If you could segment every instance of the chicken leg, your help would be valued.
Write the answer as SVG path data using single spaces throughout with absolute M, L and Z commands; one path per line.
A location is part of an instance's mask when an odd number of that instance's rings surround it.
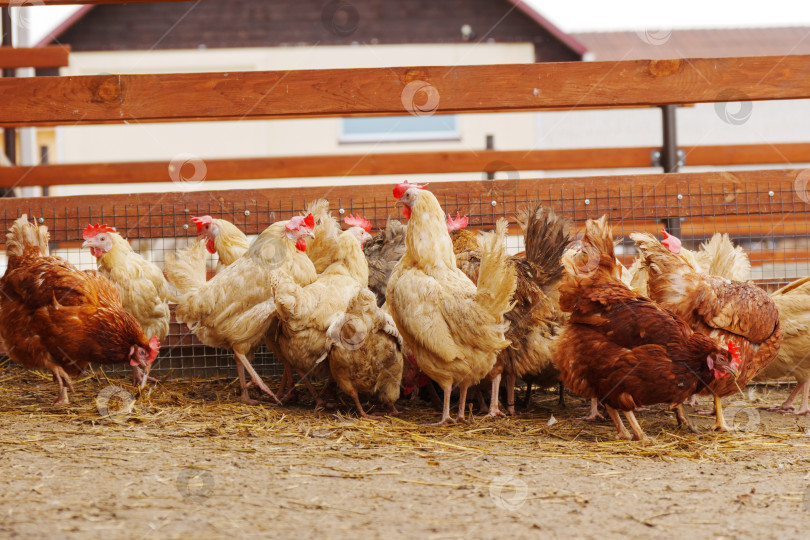
M 503 377 L 499 374 L 493 378 L 492 383 L 490 406 L 489 411 L 487 416 L 491 418 L 499 416 L 505 416 L 503 412 L 499 408 L 499 393 L 501 377 Z M 460 414 L 463 420 L 463 413 L 460 408 Z
M 65 405 L 69 404 L 68 394 L 68 390 L 73 391 L 72 380 L 62 367 L 57 365 L 51 367 L 51 372 L 52 370 L 54 380 L 58 383 L 59 387 L 58 395 L 53 404 Z
M 511 416 L 517 416 L 517 413 L 515 409 L 515 395 L 516 375 L 513 373 L 507 373 L 506 377 L 507 403 L 507 413 Z
M 758 409 L 778 412 L 786 414 L 804 415 L 810 413 L 810 408 L 808 408 L 808 394 L 810 394 L 810 385 L 808 382 L 798 383 L 786 400 L 781 405 L 774 407 L 761 407 Z M 796 397 L 801 390 L 802 392 L 802 404 L 799 410 L 795 411 L 792 404 Z
M 698 431 L 692 422 L 687 418 L 684 408 L 684 404 L 680 403 L 682 404 L 673 405 L 672 409 L 675 413 L 679 428 L 681 427 L 685 427 L 694 433 L 697 433 Z
M 721 398 L 717 394 L 714 397 L 716 416 L 716 422 L 712 430 L 722 432 L 730 432 L 735 431 L 729 427 L 725 420 L 723 413 Z
M 641 441 L 645 440 L 645 436 L 643 431 L 635 416 L 633 411 L 622 411 L 627 419 L 633 433 L 633 439 L 636 440 Z
M 616 426 L 617 430 L 617 439 L 631 440 L 631 435 L 626 429 L 619 415 L 617 410 L 607 405 L 606 406 L 606 410 L 608 414 L 613 421 Z
M 457 420 L 460 422 L 465 422 L 466 397 L 469 386 L 469 384 L 464 384 L 459 386 L 459 404 Z M 498 381 L 501 379 L 498 377 Z
M 580 419 L 591 422 L 595 422 L 598 418 L 604 420 L 604 416 L 600 414 L 598 408 L 599 402 L 597 398 L 592 398 L 590 405 L 590 410 L 589 414 Z
M 264 382 L 252 366 L 246 356 L 238 352 L 234 351 L 234 356 L 237 362 L 237 367 L 241 366 L 250 376 L 252 381 L 257 387 L 270 396 L 280 406 L 282 403 Z M 240 384 L 243 384 L 242 389 L 242 395 L 244 396 L 247 391 L 247 385 L 245 380 L 244 382 L 244 372 L 240 378 Z
M 431 425 L 443 425 L 456 422 L 450 415 L 450 402 L 452 390 L 452 385 L 448 385 L 443 387 L 444 397 L 442 417 L 440 421 Z

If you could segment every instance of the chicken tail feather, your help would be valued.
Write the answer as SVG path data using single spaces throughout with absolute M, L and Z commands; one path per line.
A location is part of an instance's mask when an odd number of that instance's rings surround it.
M 10 257 L 21 256 L 26 248 L 33 246 L 38 248 L 41 255 L 48 255 L 48 247 L 49 235 L 47 227 L 44 225 L 37 226 L 35 223 L 29 222 L 27 214 L 22 214 L 12 225 L 6 236 L 6 254 Z
M 563 271 L 561 258 L 567 246 L 572 241 L 566 230 L 568 225 L 566 220 L 556 215 L 551 208 L 543 208 L 542 204 L 538 204 L 532 208 L 526 208 L 518 214 L 518 220 L 523 230 L 526 249 L 526 260 L 533 264 L 538 270 L 536 273 L 538 284 L 542 286 L 552 285 L 561 279 Z
M 479 304 L 496 317 L 500 317 L 513 307 L 512 301 L 516 286 L 516 272 L 504 247 L 506 227 L 499 223 L 495 233 L 483 233 L 479 239 L 479 243 L 481 251 L 481 262 L 477 287 Z
M 165 257 L 164 269 L 169 285 L 169 294 L 172 301 L 179 302 L 182 297 L 200 289 L 204 285 L 206 278 L 206 250 L 204 241 L 197 241 L 190 247 L 178 253 L 167 253 Z

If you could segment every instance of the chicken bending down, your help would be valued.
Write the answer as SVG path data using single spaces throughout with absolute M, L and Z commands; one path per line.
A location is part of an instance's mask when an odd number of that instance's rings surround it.
M 782 340 L 782 331 L 776 305 L 766 292 L 755 285 L 703 273 L 649 234 L 632 233 L 631 238 L 635 241 L 643 265 L 648 271 L 648 294 L 652 300 L 682 318 L 693 330 L 723 343 L 731 341 L 739 348 L 741 360 L 738 377 L 714 380 L 699 393 L 714 396 L 716 420 L 715 430 L 730 431 L 722 412 L 721 398 L 736 393 L 776 357 Z
M 146 335 L 157 337 L 159 341 L 164 340 L 169 330 L 170 312 L 168 303 L 169 297 L 168 285 L 162 271 L 153 263 L 148 261 L 133 250 L 129 243 L 113 229 L 103 225 L 89 225 L 82 233 L 84 241 L 82 247 L 89 248 L 96 259 L 98 270 L 118 287 L 125 310 L 135 317 L 141 325 Z M 133 378 L 140 381 L 139 367 L 133 366 Z
M 730 342 L 727 349 L 717 341 L 692 330 L 682 319 L 628 288 L 621 280 L 621 272 L 616 263 L 611 231 L 604 216 L 598 220 L 588 220 L 580 252 L 563 256 L 566 272 L 559 285 L 561 308 L 571 315 L 559 339 L 555 353 L 555 362 L 560 371 L 563 382 L 574 392 L 583 396 L 596 398 L 603 403 L 616 426 L 619 438 L 630 438 L 616 410 L 622 410 L 630 425 L 634 439 L 641 440 L 645 436 L 633 412 L 639 406 L 660 403 L 675 405 L 679 424 L 687 422 L 681 403 L 687 397 L 717 380 L 723 380 L 735 372 L 737 348 Z
M 276 340 L 280 359 L 284 364 L 296 370 L 316 400 L 316 407 L 320 402 L 310 380 L 311 376 L 322 377 L 328 374 L 328 363 L 324 362 L 329 352 L 331 344 L 327 338 L 327 331 L 336 314 L 345 312 L 351 302 L 368 285 L 368 267 L 361 248 L 362 234 L 352 229 L 341 232 L 337 222 L 328 214 L 322 214 L 315 233 L 318 244 L 316 251 L 332 253 L 329 257 L 332 261 L 317 277 L 315 281 L 303 287 L 285 272 L 278 270 L 270 275 L 271 293 L 275 300 L 279 324 Z M 325 254 L 317 258 L 323 262 Z
M 523 231 L 526 249 L 524 253 L 510 257 L 509 262 L 515 270 L 517 278 L 514 307 L 504 316 L 510 324 L 505 336 L 512 344 L 501 351 L 489 378 L 493 380 L 502 373 L 505 379 L 507 395 L 507 410 L 510 415 L 515 415 L 515 387 L 518 376 L 545 385 L 551 385 L 557 383 L 559 374 L 552 360 L 552 347 L 564 323 L 564 315 L 559 306 L 557 286 L 563 272 L 561 257 L 571 239 L 565 231 L 567 223 L 552 211 L 539 204 L 519 212 L 518 221 Z M 480 263 L 480 253 L 477 243 L 473 244 L 470 239 L 462 242 L 463 236 L 457 232 L 465 230 L 468 220 L 457 216 L 454 220 L 448 218 L 448 228 L 455 239 L 454 248 L 459 268 L 473 281 L 477 282 Z M 489 416 L 501 415 L 496 387 L 493 387 Z
M 310 274 L 314 279 L 315 271 L 305 254 L 307 237 L 311 237 L 314 221 L 311 216 L 297 216 L 288 221 L 276 222 L 260 234 L 250 245 L 245 255 L 223 269 L 210 280 L 205 282 L 205 254 L 197 243 L 181 255 L 166 258 L 165 267 L 167 278 L 183 295 L 177 299 L 176 317 L 178 321 L 186 323 L 191 331 L 206 345 L 233 350 L 240 381 L 241 399 L 244 403 L 257 404 L 249 395 L 245 372 L 249 374 L 253 383 L 278 403 L 278 399 L 252 367 L 248 357 L 252 349 L 263 339 L 276 315 L 276 307 L 271 288 L 271 272 L 292 272 L 296 267 L 309 265 Z
M 498 234 L 489 233 L 480 238 L 481 261 L 477 286 L 458 268 L 450 236 L 447 230 L 445 214 L 434 195 L 421 186 L 404 183 L 395 186 L 394 195 L 404 207 L 403 212 L 409 220 L 406 233 L 406 252 L 392 273 L 387 289 L 387 306 L 408 350 L 412 352 L 419 368 L 445 391 L 441 425 L 450 421 L 450 399 L 453 386 L 459 386 L 459 410 L 457 419 L 464 420 L 467 389 L 481 380 L 492 370 L 498 354 L 511 343 L 504 337 L 509 325 L 503 316 L 513 307 L 512 300 L 516 285 L 515 272 Z
M 129 362 L 136 370 L 137 382 L 142 389 L 147 381 L 149 372 L 159 350 L 159 341 L 156 336 L 148 339 L 137 319 L 125 310 L 117 287 L 98 271 L 80 271 L 62 258 L 48 255 L 49 234 L 44 224 L 38 227 L 23 214 L 12 226 L 6 238 L 7 269 L 0 283 L 0 332 L 12 360 L 26 367 L 50 370 L 59 388 L 56 404 L 68 404 L 68 389 L 72 390 L 72 378 L 80 375 L 89 363 L 112 364 Z
M 798 415 L 804 415 L 810 413 L 808 401 L 810 394 L 810 326 L 810 276 L 796 281 L 770 294 L 779 311 L 779 318 L 784 337 L 776 359 L 759 372 L 753 380 L 765 381 L 788 376 L 794 377 L 798 383 L 784 403 L 770 410 Z M 792 402 L 801 391 L 803 400 L 798 410 L 794 409 Z
M 326 333 L 332 346 L 328 358 L 331 375 L 342 391 L 352 397 L 359 414 L 364 417 L 368 416 L 360 403 L 359 395 L 371 395 L 377 397 L 390 414 L 399 414 L 394 404 L 399 397 L 403 371 L 403 355 L 401 351 L 401 338 L 391 317 L 377 305 L 375 294 L 366 288 L 360 290 L 349 304 L 345 312 L 334 318 Z

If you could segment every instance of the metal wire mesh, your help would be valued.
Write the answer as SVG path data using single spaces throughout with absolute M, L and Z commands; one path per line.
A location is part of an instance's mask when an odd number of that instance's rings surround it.
M 667 182 L 651 183 L 640 177 L 615 177 L 609 185 L 583 182 L 549 185 L 537 180 L 535 190 L 522 192 L 508 191 L 509 184 L 498 180 L 482 181 L 482 189 L 473 194 L 462 192 L 438 197 L 447 213 L 469 215 L 471 228 L 491 229 L 498 218 L 505 217 L 513 223 L 516 210 L 539 201 L 569 219 L 578 231 L 586 219 L 608 214 L 616 237 L 622 239 L 617 246 L 617 254 L 625 265 L 631 264 L 636 252 L 628 234 L 637 231 L 660 233 L 662 218 L 678 224 L 684 247 L 694 249 L 716 232 L 726 233 L 747 252 L 752 264 L 752 280 L 770 292 L 798 278 L 810 275 L 810 232 L 808 228 L 808 205 L 795 190 L 792 182 L 782 181 L 767 185 L 743 185 L 735 182 L 702 184 Z M 179 207 L 158 203 L 121 206 L 107 205 L 100 196 L 97 205 L 69 207 L 58 198 L 49 199 L 35 210 L 9 201 L 2 216 L 6 230 L 22 212 L 34 215 L 47 225 L 52 235 L 51 253 L 64 257 L 83 269 L 95 268 L 95 261 L 88 251 L 81 249 L 81 232 L 88 223 L 104 223 L 117 229 L 141 255 L 162 267 L 166 253 L 184 248 L 195 238 L 196 228 L 188 221 L 191 215 L 207 215 L 231 221 L 250 236 L 255 235 L 275 221 L 287 219 L 303 210 L 308 200 L 296 200 L 288 206 L 257 203 L 253 200 L 223 200 L 212 197 L 210 203 Z M 189 378 L 213 375 L 236 375 L 231 352 L 204 346 L 182 325 L 172 321 L 170 332 L 153 371 L 158 374 L 170 372 L 173 377 Z M 400 216 L 392 198 L 366 199 L 361 196 L 348 200 L 335 199 L 330 202 L 334 214 L 359 213 L 367 217 L 377 229 L 384 227 L 387 219 Z M 254 365 L 261 375 L 280 375 L 280 366 L 263 345 L 255 352 Z M 523 250 L 523 239 L 516 228 L 511 228 L 507 248 L 513 253 Z M 215 259 L 212 255 L 208 269 L 213 273 Z

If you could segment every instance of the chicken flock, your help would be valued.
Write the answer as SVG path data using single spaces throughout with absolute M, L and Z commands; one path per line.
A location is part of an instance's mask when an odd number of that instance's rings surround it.
M 810 277 L 768 294 L 749 281 L 750 265 L 745 252 L 719 233 L 695 252 L 683 248 L 679 239 L 664 232 L 663 241 L 648 233 L 630 234 L 639 255 L 628 269 L 619 262 L 608 217 L 587 221 L 581 240 L 574 241 L 571 223 L 539 204 L 529 205 L 515 216 L 525 241 L 525 251 L 510 257 L 505 248 L 509 222 L 499 219 L 493 232 L 477 234 L 468 229 L 467 217 L 447 216 L 435 196 L 421 185 L 403 182 L 392 191 L 408 222 L 392 219 L 373 237 L 370 222 L 359 215 L 345 217 L 346 230 L 330 212 L 328 200 L 313 201 L 299 216 L 272 224 L 252 241 L 232 223 L 209 216 L 192 217 L 199 237 L 187 250 L 167 255 L 163 270 L 139 255 L 119 233 L 103 224 L 89 225 L 81 234 L 96 262 L 98 270 L 79 270 L 65 260 L 48 254 L 48 229 L 23 215 L 13 223 L 6 240 L 7 269 L 0 282 L 0 334 L 12 360 L 27 367 L 50 370 L 59 389 L 56 403 L 67 404 L 72 382 L 91 363 L 130 363 L 134 382 L 143 389 L 169 327 L 172 302 L 176 318 L 205 345 L 232 351 L 239 377 L 241 402 L 260 404 L 249 392 L 254 386 L 278 406 L 299 398 L 295 375 L 318 406 L 329 406 L 338 389 L 351 398 L 359 415 L 368 416 L 363 399 L 375 400 L 384 414 L 397 414 L 397 399 L 427 395 L 441 411 L 440 424 L 464 421 L 469 397 L 489 416 L 514 415 L 518 378 L 530 388 L 558 385 L 564 403 L 563 386 L 593 402 L 589 419 L 596 419 L 601 405 L 616 425 L 618 437 L 639 440 L 646 437 L 633 412 L 646 405 L 663 404 L 673 412 L 680 427 L 695 430 L 683 407 L 698 395 L 714 396 L 715 430 L 729 431 L 720 400 L 737 392 L 750 381 L 792 376 L 799 384 L 785 403 L 773 409 L 792 414 L 809 414 L 810 362 L 804 360 L 810 322 Z M 284 367 L 280 388 L 273 392 L 252 366 L 253 352 L 264 342 Z M 206 262 L 209 253 L 217 255 L 216 273 L 208 280 Z M 800 392 L 803 396 L 798 410 L 791 404 Z M 450 414 L 454 395 L 458 413 Z M 319 392 L 312 383 L 326 381 Z M 619 410 L 631 428 L 625 429 Z

